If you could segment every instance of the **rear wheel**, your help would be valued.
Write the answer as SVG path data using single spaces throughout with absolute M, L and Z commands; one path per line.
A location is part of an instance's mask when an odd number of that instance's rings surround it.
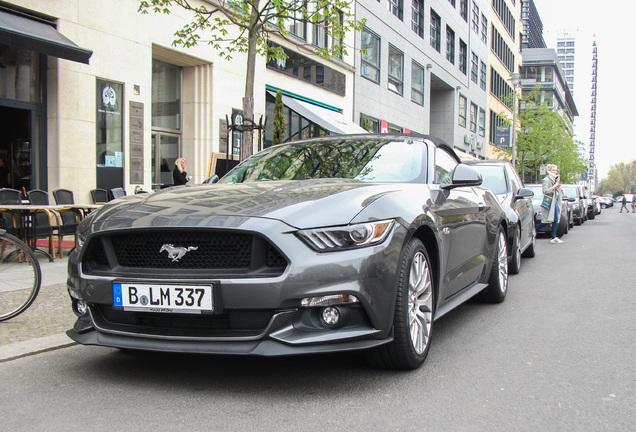
M 367 358 L 373 366 L 390 369 L 415 369 L 423 363 L 429 351 L 433 327 L 434 293 L 434 286 L 430 262 L 426 249 L 419 239 L 412 239 L 404 250 L 401 256 L 393 326 L 394 330 L 394 341 L 367 351 Z
M 507 294 L 508 282 L 508 264 L 506 238 L 503 228 L 500 227 L 497 236 L 497 240 L 496 247 L 489 279 L 489 285 L 482 293 L 483 300 L 493 303 L 498 303 L 503 302 Z

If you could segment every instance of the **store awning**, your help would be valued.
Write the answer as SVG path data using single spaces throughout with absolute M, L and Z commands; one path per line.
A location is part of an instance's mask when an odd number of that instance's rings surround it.
M 60 33 L 51 25 L 45 22 L 17 15 L 0 10 L 0 43 L 14 47 L 37 52 L 47 55 L 82 63 L 88 64 L 92 51 L 80 47 Z
M 350 134 L 367 133 L 367 131 L 353 122 L 347 120 L 343 115 L 338 112 L 325 108 L 303 101 L 284 95 L 282 95 L 282 100 L 284 105 L 296 112 L 303 117 L 331 132 L 338 134 Z M 277 95 L 270 91 L 273 96 Z

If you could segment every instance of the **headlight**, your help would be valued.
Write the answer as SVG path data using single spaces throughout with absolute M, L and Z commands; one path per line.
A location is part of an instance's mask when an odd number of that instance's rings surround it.
M 374 245 L 381 243 L 388 235 L 394 224 L 394 220 L 386 220 L 343 226 L 311 229 L 298 231 L 297 235 L 309 245 L 313 249 L 320 252 L 332 251 L 362 247 Z

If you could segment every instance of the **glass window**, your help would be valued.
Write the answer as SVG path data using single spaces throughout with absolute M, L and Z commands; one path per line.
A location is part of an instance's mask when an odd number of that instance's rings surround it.
M 39 103 L 43 102 L 43 96 L 40 87 L 40 54 L 35 52 L 21 49 L 0 44 L 0 75 L 2 78 L 2 85 L 0 85 L 0 97 L 27 102 Z
M 465 42 L 460 39 L 459 44 L 459 66 L 460 72 L 462 72 L 465 76 L 467 73 L 467 46 Z
M 412 13 L 411 17 L 412 21 L 412 30 L 419 36 L 423 38 L 424 36 L 424 0 L 412 0 Z
M 361 120 L 360 124 L 362 128 L 371 133 L 380 133 L 380 120 L 368 116 L 363 114 L 361 114 Z
M 447 40 L 446 49 L 446 57 L 448 61 L 453 65 L 455 61 L 455 33 L 448 25 L 446 28 L 446 42 Z
M 298 37 L 303 40 L 307 40 L 307 25 L 303 18 L 303 14 L 299 11 L 295 12 L 290 10 L 289 18 L 286 19 L 285 24 L 285 28 L 289 33 Z M 301 0 L 293 2 L 298 4 L 299 7 L 304 4 L 306 6 L 305 0 Z
M 473 103 L 471 101 L 470 108 L 470 131 L 472 132 L 476 132 L 477 130 L 477 106 Z
M 435 183 L 440 184 L 452 184 L 452 175 L 454 170 L 458 164 L 456 160 L 446 151 L 440 148 L 436 148 L 435 171 Z
M 440 53 L 441 47 L 441 19 L 439 15 L 432 9 L 430 11 L 431 18 L 430 31 L 430 45 L 436 50 Z
M 123 84 L 105 80 L 97 79 L 96 92 L 96 103 L 97 101 L 96 114 L 96 158 L 98 167 L 112 167 L 123 168 L 123 106 L 124 102 L 123 95 Z
M 388 83 L 388 89 L 399 94 L 403 94 L 403 81 L 404 57 L 403 53 L 398 50 L 394 46 L 389 45 L 389 60 Z
M 473 52 L 472 51 L 471 66 L 471 79 L 474 83 L 478 83 L 478 75 L 479 61 L 477 55 Z
M 480 14 L 479 7 L 476 2 L 477 1 L 473 0 L 472 15 L 472 28 L 475 33 L 479 34 L 480 30 L 480 20 L 479 22 Z
M 484 43 L 487 43 L 487 38 L 488 22 L 486 17 L 483 13 L 481 16 L 481 38 Z
M 328 21 L 324 21 L 319 23 L 314 23 L 312 27 L 312 43 L 316 46 L 322 48 L 326 48 L 328 45 L 328 41 L 329 37 L 328 32 Z
M 485 137 L 486 115 L 486 114 L 485 110 L 480 108 L 479 111 L 479 128 L 478 132 L 480 136 Z
M 412 89 L 411 96 L 412 101 L 420 105 L 424 105 L 424 68 L 414 62 L 412 64 L 411 89 Z
M 480 63 L 480 87 L 484 90 L 486 90 L 487 76 L 487 70 L 486 65 L 483 61 L 481 62 Z
M 374 82 L 379 83 L 380 73 L 380 38 L 364 28 L 361 33 L 362 43 L 362 50 L 366 51 L 361 54 L 362 65 L 361 70 L 361 75 L 366 78 Z
M 460 16 L 465 20 L 463 21 L 467 21 L 468 11 L 468 0 L 460 0 Z
M 153 60 L 152 67 L 152 127 L 174 130 L 181 130 L 181 74 L 182 72 L 180 67 L 165 63 L 157 60 Z
M 461 127 L 466 127 L 467 121 L 467 100 L 465 96 L 461 95 L 459 97 L 458 122 Z
M 403 0 L 389 0 L 388 3 L 388 7 L 391 12 L 392 13 L 401 20 L 403 19 Z

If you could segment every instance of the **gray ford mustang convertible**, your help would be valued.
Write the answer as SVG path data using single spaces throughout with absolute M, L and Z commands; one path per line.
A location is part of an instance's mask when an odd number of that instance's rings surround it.
M 69 254 L 69 291 L 78 320 L 67 334 L 78 343 L 127 349 L 220 354 L 247 354 L 268 356 L 362 350 L 375 366 L 408 370 L 420 366 L 428 354 L 435 320 L 478 293 L 485 301 L 500 302 L 506 297 L 508 278 L 505 215 L 492 191 L 480 187 L 481 175 L 473 168 L 462 164 L 449 146 L 431 136 L 382 134 L 327 137 L 275 145 L 247 159 L 215 184 L 169 188 L 157 193 L 130 196 L 111 202 L 84 219 L 79 226 L 77 247 Z

